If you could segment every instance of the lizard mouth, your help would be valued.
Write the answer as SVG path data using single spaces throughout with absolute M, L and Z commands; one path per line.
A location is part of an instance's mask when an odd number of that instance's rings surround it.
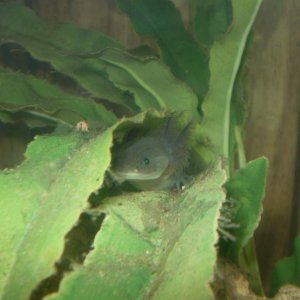
M 155 172 L 146 173 L 142 173 L 141 171 L 136 169 L 129 171 L 118 171 L 118 172 L 114 174 L 121 179 L 131 181 L 147 181 L 164 180 L 170 176 L 173 172 L 172 166 L 168 165 L 167 167 L 160 172 L 155 171 Z
M 156 172 L 144 174 L 137 170 L 133 170 L 129 172 L 128 171 L 124 172 L 120 171 L 115 173 L 116 176 L 120 178 L 125 178 L 125 180 L 135 180 L 139 181 L 150 180 L 158 179 L 162 174 L 163 172 L 158 173 Z

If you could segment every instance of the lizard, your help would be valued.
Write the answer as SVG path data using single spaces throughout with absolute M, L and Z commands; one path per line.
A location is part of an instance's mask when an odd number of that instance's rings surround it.
M 123 145 L 115 154 L 115 158 L 112 165 L 111 172 L 114 179 L 119 183 L 126 181 L 139 190 L 169 190 L 175 188 L 178 190 L 182 187 L 186 179 L 184 173 L 184 169 L 187 165 L 189 160 L 189 140 L 191 123 L 188 123 L 181 131 L 174 129 L 174 117 L 168 117 L 162 130 L 150 132 L 144 136 L 135 139 Z
M 185 174 L 184 170 L 187 166 L 189 161 L 189 143 L 191 123 L 189 123 L 179 132 L 175 131 L 172 125 L 172 117 L 167 119 L 163 130 L 156 132 L 151 132 L 144 136 L 135 139 L 122 146 L 115 154 L 115 159 L 112 166 L 111 173 L 115 180 L 119 183 L 126 181 L 139 190 L 169 190 L 174 188 L 180 190 L 190 177 Z M 237 238 L 227 229 L 234 228 L 239 228 L 239 224 L 232 222 L 232 209 L 227 207 L 229 202 L 225 201 L 221 210 L 221 215 L 218 221 L 218 231 L 223 239 L 233 241 Z M 234 203 L 231 199 L 229 203 Z

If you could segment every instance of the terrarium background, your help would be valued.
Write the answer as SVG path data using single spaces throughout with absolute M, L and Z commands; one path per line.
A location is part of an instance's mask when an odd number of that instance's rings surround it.
M 274 264 L 279 258 L 291 254 L 294 237 L 300 233 L 300 147 L 299 125 L 300 83 L 300 2 L 296 0 L 264 0 L 254 25 L 248 56 L 244 68 L 248 75 L 247 86 L 247 94 L 250 102 L 248 119 L 246 129 L 246 149 L 248 161 L 264 154 L 270 161 L 270 170 L 268 180 L 267 194 L 264 204 L 264 211 L 260 225 L 256 233 L 257 252 L 265 285 L 268 286 L 269 280 Z M 18 0 L 33 9 L 39 16 L 52 21 L 66 21 L 76 23 L 83 27 L 99 30 L 111 36 L 131 48 L 149 41 L 140 38 L 133 30 L 127 17 L 119 12 L 112 0 Z M 22 155 L 26 148 L 26 144 L 30 137 L 30 133 L 24 129 L 7 127 L 0 124 L 0 168 L 11 167 L 18 164 L 22 159 Z M 185 20 L 187 15 L 187 0 L 173 0 L 181 11 Z

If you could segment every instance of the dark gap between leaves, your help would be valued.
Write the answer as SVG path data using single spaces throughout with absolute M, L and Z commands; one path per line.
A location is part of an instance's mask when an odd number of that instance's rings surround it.
M 100 229 L 105 217 L 105 213 L 97 214 L 93 214 L 85 212 L 80 215 L 78 223 L 68 232 L 65 238 L 65 246 L 60 259 L 55 265 L 56 272 L 47 278 L 41 281 L 33 291 L 30 297 L 30 300 L 40 300 L 47 295 L 58 292 L 60 284 L 63 279 L 65 274 L 73 271 L 73 264 L 82 264 L 89 253 L 89 252 L 93 250 L 93 244 L 96 234 Z
M 0 122 L 0 170 L 14 168 L 21 164 L 25 158 L 24 154 L 25 154 L 28 145 L 34 138 L 38 134 L 44 134 L 49 133 L 53 131 L 54 127 L 48 126 L 42 128 L 38 128 L 30 129 L 22 120 L 21 113 L 7 113 L 17 122 L 14 124 L 8 124 Z
M 65 91 L 70 92 L 74 94 L 79 94 L 83 92 L 81 87 L 77 84 L 75 80 L 55 70 L 50 63 L 44 61 L 40 61 L 34 58 L 25 48 L 21 46 L 16 43 L 7 43 L 0 45 L 0 65 L 10 69 L 13 71 L 20 72 L 27 75 L 31 75 L 39 79 L 45 80 L 53 84 L 57 85 Z
M 16 43 L 10 42 L 4 44 L 0 44 L 0 66 L 11 69 L 12 71 L 24 73 L 23 74 L 35 76 L 36 78 L 45 80 L 50 83 L 58 86 L 67 93 L 84 98 L 89 97 L 87 98 L 92 99 L 97 103 L 102 105 L 108 110 L 113 112 L 117 117 L 128 116 L 132 116 L 134 113 L 124 106 L 99 97 L 93 96 L 75 80 L 67 75 L 61 73 L 53 68 L 51 64 L 47 62 L 37 60 L 23 47 Z M 128 92 L 124 92 L 124 97 L 127 103 L 128 102 L 134 103 L 133 96 Z M 107 76 L 104 74 L 99 74 L 99 76 Z

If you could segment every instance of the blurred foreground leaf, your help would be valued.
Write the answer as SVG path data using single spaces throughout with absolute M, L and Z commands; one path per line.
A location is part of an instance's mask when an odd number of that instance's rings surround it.
M 0 172 L 0 202 L 1 206 L 0 215 L 1 230 L 0 241 L 0 270 L 0 289 L 1 299 L 28 299 L 33 289 L 38 285 L 40 281 L 54 272 L 54 263 L 60 258 L 64 245 L 64 237 L 76 222 L 80 214 L 87 206 L 87 200 L 90 194 L 102 185 L 104 173 L 110 162 L 110 149 L 112 142 L 112 130 L 107 130 L 101 134 L 88 140 L 79 134 L 73 134 L 57 136 L 47 136 L 39 137 L 29 145 L 26 155 L 26 159 L 16 170 L 8 170 Z
M 100 231 L 96 236 L 94 248 L 85 261 L 84 265 L 77 268 L 63 280 L 58 294 L 50 296 L 46 299 L 101 299 L 105 300 L 134 299 L 212 299 L 209 283 L 212 278 L 216 259 L 216 250 L 214 246 L 218 238 L 216 232 L 219 209 L 225 197 L 222 187 L 225 180 L 225 174 L 219 164 L 205 175 L 198 176 L 192 186 L 188 187 L 186 191 L 178 193 L 170 192 L 142 192 L 105 199 L 97 211 L 104 212 L 106 217 Z

